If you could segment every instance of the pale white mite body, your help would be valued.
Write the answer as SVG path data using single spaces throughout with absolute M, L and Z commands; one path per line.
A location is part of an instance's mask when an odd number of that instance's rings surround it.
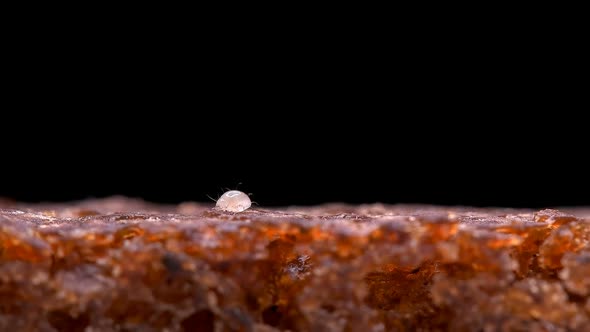
M 225 192 L 217 201 L 215 207 L 225 211 L 232 212 L 241 212 L 251 207 L 251 201 L 247 194 L 240 191 L 234 190 Z

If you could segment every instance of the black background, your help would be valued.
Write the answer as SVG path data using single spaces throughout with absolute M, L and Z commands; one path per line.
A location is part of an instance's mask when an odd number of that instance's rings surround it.
M 42 200 L 67 200 L 119 194 L 141 197 L 154 201 L 174 203 L 187 200 L 208 201 L 208 196 L 215 198 L 228 188 L 241 190 L 252 194 L 252 199 L 262 205 L 315 204 L 324 202 L 339 201 L 354 203 L 386 202 L 391 203 L 405 202 L 416 203 L 519 206 L 541 207 L 563 205 L 588 204 L 587 198 L 573 187 L 581 183 L 573 174 L 548 175 L 541 179 L 529 174 L 524 166 L 510 170 L 497 168 L 495 172 L 512 172 L 510 177 L 503 173 L 504 180 L 488 176 L 489 169 L 480 169 L 478 175 L 467 169 L 472 165 L 463 165 L 451 170 L 436 167 L 436 163 L 424 165 L 408 164 L 397 166 L 371 163 L 363 166 L 343 165 L 347 158 L 343 156 L 320 165 L 314 161 L 296 166 L 282 166 L 294 161 L 287 158 L 269 160 L 264 164 L 250 164 L 245 166 L 238 160 L 220 158 L 213 162 L 206 157 L 195 163 L 177 164 L 158 163 L 143 167 L 144 174 L 139 174 L 134 165 L 99 163 L 81 170 L 75 164 L 62 169 L 51 168 L 36 171 L 35 175 L 22 171 L 3 186 L 2 194 L 21 200 L 35 201 Z M 99 178 L 95 172 L 107 172 L 109 177 Z M 197 166 L 199 162 L 213 163 L 206 167 Z M 218 165 L 222 163 L 231 163 L 232 167 Z M 339 169 L 340 173 L 335 173 L 332 169 Z M 503 167 L 493 163 L 492 167 Z
M 63 201 L 120 194 L 166 203 L 175 203 L 192 200 L 206 202 L 216 198 L 228 188 L 252 193 L 252 200 L 263 206 L 319 204 L 329 202 L 370 203 L 374 202 L 490 206 L 533 207 L 537 208 L 589 204 L 587 189 L 590 185 L 583 151 L 584 131 L 574 131 L 564 136 L 569 128 L 555 117 L 551 123 L 536 124 L 496 113 L 485 121 L 464 119 L 465 114 L 428 114 L 409 109 L 394 111 L 388 115 L 361 109 L 378 105 L 337 103 L 343 107 L 360 108 L 355 112 L 318 115 L 321 110 L 303 110 L 313 100 L 307 99 L 303 104 L 280 111 L 263 113 L 250 111 L 246 106 L 234 116 L 225 110 L 211 108 L 206 116 L 199 110 L 192 119 L 181 114 L 162 111 L 153 115 L 98 111 L 84 114 L 84 118 L 72 123 L 66 114 L 61 125 L 51 116 L 52 122 L 12 122 L 21 132 L 10 134 L 4 146 L 1 165 L 3 177 L 0 196 L 27 201 Z M 550 125 L 565 128 L 559 131 L 552 130 Z M 171 105 L 165 98 L 160 105 Z
M 207 195 L 216 198 L 227 186 L 249 192 L 260 205 L 316 204 L 329 201 L 524 206 L 590 205 L 588 163 L 587 90 L 581 65 L 587 62 L 576 35 L 578 20 L 568 20 L 561 31 L 553 24 L 531 23 L 517 15 L 503 24 L 477 16 L 431 21 L 423 7 L 407 20 L 350 15 L 319 14 L 312 20 L 288 19 L 283 15 L 264 15 L 263 19 L 237 12 L 244 22 L 227 18 L 228 10 L 199 16 L 192 10 L 164 15 L 137 15 L 137 7 L 131 12 L 107 9 L 121 18 L 91 20 L 88 15 L 67 17 L 81 22 L 55 19 L 41 26 L 20 22 L 6 35 L 12 42 L 5 54 L 0 120 L 0 196 L 29 201 L 60 201 L 118 194 L 135 196 L 159 202 L 208 201 Z
M 121 194 L 158 202 L 209 201 L 216 198 L 227 188 L 245 190 L 261 206 L 338 202 L 361 203 L 417 203 L 484 206 L 547 207 L 566 205 L 589 205 L 588 144 L 587 123 L 579 111 L 587 109 L 586 92 L 560 73 L 569 71 L 541 72 L 533 58 L 524 58 L 515 65 L 513 57 L 481 63 L 477 58 L 463 59 L 451 66 L 452 57 L 434 62 L 426 53 L 419 56 L 407 53 L 404 61 L 341 59 L 331 55 L 287 58 L 277 54 L 264 58 L 224 52 L 209 54 L 197 63 L 190 50 L 171 52 L 169 57 L 145 59 L 145 53 L 100 54 L 91 58 L 81 54 L 63 61 L 31 59 L 12 77 L 4 95 L 1 123 L 0 196 L 26 201 L 62 201 Z

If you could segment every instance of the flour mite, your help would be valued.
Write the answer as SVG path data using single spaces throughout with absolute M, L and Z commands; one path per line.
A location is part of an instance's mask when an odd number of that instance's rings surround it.
M 216 208 L 220 209 L 224 211 L 233 212 L 241 212 L 251 207 L 252 203 L 248 195 L 240 191 L 235 190 L 231 190 L 226 192 L 217 200 L 216 204 Z

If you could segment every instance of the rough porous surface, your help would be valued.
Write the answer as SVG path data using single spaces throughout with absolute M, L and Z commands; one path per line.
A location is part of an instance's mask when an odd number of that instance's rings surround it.
M 543 210 L 484 209 L 455 207 L 365 205 L 359 206 L 333 205 L 275 210 L 255 208 L 237 214 L 214 210 L 212 206 L 188 203 L 177 206 L 160 206 L 122 197 L 56 205 L 26 205 L 0 200 L 0 331 L 413 331 L 589 331 L 590 325 L 590 211 L 581 209 L 567 211 Z

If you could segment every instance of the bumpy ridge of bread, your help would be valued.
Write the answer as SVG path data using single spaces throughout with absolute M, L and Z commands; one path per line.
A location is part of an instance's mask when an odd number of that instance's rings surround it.
M 23 204 L 0 201 L 0 330 L 34 331 L 364 331 L 437 330 L 446 331 L 500 330 L 555 330 L 584 331 L 590 323 L 590 214 L 588 209 L 555 210 L 497 209 L 395 205 L 330 205 L 276 209 L 253 208 L 240 213 L 219 212 L 210 205 L 187 203 L 176 206 L 151 205 L 140 200 L 119 197 L 64 204 Z

